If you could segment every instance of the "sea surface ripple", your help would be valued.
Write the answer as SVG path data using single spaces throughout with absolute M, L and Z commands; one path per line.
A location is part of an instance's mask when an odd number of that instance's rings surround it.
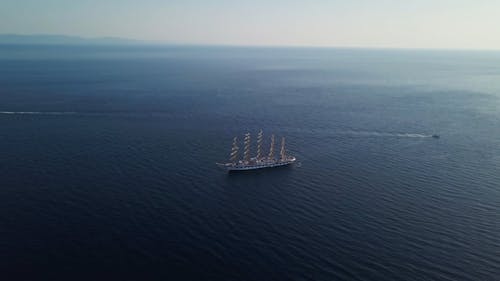
M 498 280 L 500 273 L 500 116 L 494 107 L 499 105 L 500 56 L 493 52 L 399 51 L 382 50 L 165 47 L 48 47 L 16 49 L 0 45 L 0 206 L 0 267 L 6 279 L 29 280 L 488 280 Z M 227 159 L 233 137 L 249 132 L 255 135 L 263 128 L 267 150 L 270 135 L 286 136 L 288 152 L 298 158 L 299 163 L 289 167 L 229 174 L 214 165 Z

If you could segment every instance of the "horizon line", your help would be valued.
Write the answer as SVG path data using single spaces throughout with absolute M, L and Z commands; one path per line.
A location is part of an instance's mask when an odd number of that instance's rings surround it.
M 253 44 L 231 43 L 211 43 L 189 42 L 175 42 L 164 40 L 138 39 L 134 38 L 115 36 L 87 36 L 46 33 L 31 33 L 27 34 L 15 33 L 0 33 L 0 37 L 3 36 L 36 37 L 63 37 L 83 40 L 84 41 L 110 40 L 123 41 L 130 41 L 128 45 L 123 42 L 108 45 L 120 45 L 120 43 L 124 45 L 169 46 L 202 47 L 214 47 L 269 48 L 299 48 L 336 49 L 360 49 L 383 50 L 401 50 L 456 51 L 484 51 L 499 52 L 500 48 L 473 48 L 451 47 L 407 47 L 385 46 L 366 46 L 352 45 L 348 46 L 342 45 L 319 45 L 297 44 Z M 86 45 L 85 43 L 79 42 L 72 43 L 50 42 L 22 43 L 5 43 L 0 41 L 0 45 L 74 45 Z M 107 44 L 104 43 L 94 44 L 103 46 Z

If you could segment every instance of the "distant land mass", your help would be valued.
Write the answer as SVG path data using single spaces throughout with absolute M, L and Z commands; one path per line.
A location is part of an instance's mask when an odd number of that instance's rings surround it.
M 38 34 L 29 35 L 11 34 L 0 34 L 0 44 L 24 44 L 55 45 L 121 45 L 125 44 L 130 45 L 152 43 L 152 42 L 123 38 L 113 37 L 102 37 L 90 38 L 75 36 L 60 35 Z

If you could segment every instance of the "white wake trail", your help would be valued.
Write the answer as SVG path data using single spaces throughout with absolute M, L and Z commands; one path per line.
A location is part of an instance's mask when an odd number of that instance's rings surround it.
M 0 111 L 0 114 L 16 115 L 70 115 L 79 114 L 76 112 L 44 112 L 26 111 Z
M 376 137 L 391 137 L 410 138 L 429 138 L 433 135 L 414 133 L 401 133 L 387 132 L 355 131 L 342 131 L 344 132 L 339 132 L 340 134 L 357 136 Z

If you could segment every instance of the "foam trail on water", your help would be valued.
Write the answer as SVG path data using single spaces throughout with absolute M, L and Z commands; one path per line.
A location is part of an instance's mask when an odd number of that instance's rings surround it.
M 79 114 L 76 112 L 42 112 L 24 111 L 0 111 L 0 114 L 6 114 L 13 115 L 17 114 L 22 115 L 68 115 Z
M 426 134 L 410 133 L 401 133 L 381 132 L 359 131 L 341 131 L 343 132 L 338 132 L 339 134 L 348 135 L 358 136 L 375 137 L 392 137 L 411 138 L 429 138 L 433 136 L 431 135 Z

